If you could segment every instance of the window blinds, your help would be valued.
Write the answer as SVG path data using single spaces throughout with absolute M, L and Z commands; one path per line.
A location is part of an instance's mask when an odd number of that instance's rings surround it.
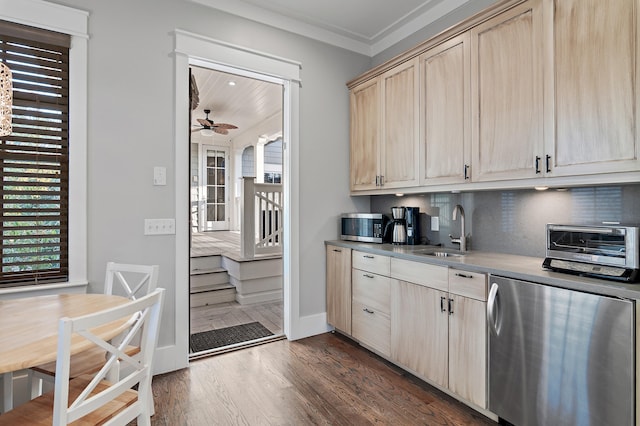
M 35 28 L 0 21 L 0 59 L 11 69 L 13 76 L 13 134 L 0 139 L 0 173 L 2 177 L 1 198 L 0 246 L 2 255 L 0 286 L 66 281 L 68 276 L 68 126 L 69 36 Z

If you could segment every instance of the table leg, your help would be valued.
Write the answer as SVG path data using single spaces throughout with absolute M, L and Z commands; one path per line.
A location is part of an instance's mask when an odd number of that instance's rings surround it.
M 7 412 L 13 408 L 13 372 L 2 373 L 3 391 L 3 403 L 1 412 Z

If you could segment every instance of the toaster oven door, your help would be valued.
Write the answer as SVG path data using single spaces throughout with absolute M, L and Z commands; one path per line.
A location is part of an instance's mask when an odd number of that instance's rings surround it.
M 557 225 L 547 225 L 547 257 L 616 266 L 633 267 L 627 260 L 628 237 L 626 228 L 608 227 L 589 227 Z

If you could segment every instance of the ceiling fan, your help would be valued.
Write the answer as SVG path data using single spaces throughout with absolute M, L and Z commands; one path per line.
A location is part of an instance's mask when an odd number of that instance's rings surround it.
M 211 113 L 211 109 L 204 109 L 206 116 L 204 119 L 200 118 L 197 119 L 201 126 L 192 130 L 192 132 L 201 131 L 202 136 L 212 136 L 214 132 L 220 134 L 225 135 L 229 133 L 228 130 L 237 129 L 237 126 L 231 124 L 225 123 L 216 123 L 207 116 Z

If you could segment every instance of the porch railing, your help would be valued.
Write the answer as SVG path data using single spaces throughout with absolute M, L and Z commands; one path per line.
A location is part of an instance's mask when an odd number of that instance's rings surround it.
M 256 183 L 254 177 L 243 177 L 241 216 L 241 251 L 243 258 L 253 259 L 257 254 L 275 254 L 282 253 L 283 196 L 281 184 L 272 184 Z

